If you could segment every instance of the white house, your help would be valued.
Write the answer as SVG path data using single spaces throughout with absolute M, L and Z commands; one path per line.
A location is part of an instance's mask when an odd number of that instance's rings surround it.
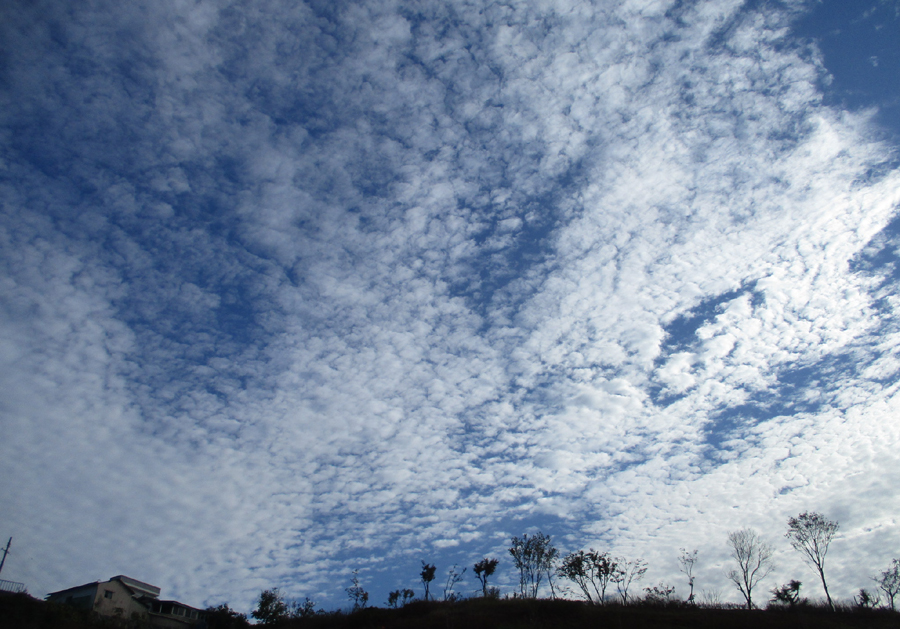
M 184 629 L 199 622 L 203 616 L 203 611 L 176 601 L 159 599 L 160 588 L 123 575 L 118 575 L 105 582 L 94 582 L 48 594 L 46 601 L 65 604 L 82 609 L 91 610 L 102 616 L 142 619 L 148 620 L 152 626 L 168 629 Z

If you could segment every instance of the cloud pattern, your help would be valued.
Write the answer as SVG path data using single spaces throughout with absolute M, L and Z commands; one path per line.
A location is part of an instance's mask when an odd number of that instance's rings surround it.
M 873 111 L 844 111 L 824 102 L 822 55 L 790 30 L 808 3 L 684 2 L 656 0 L 521 2 L 192 2 L 170 0 L 151 3 L 36 3 L 2 9 L 2 343 L 1 523 L 19 547 L 9 564 L 36 594 L 122 573 L 149 581 L 188 603 L 249 605 L 264 586 L 337 606 L 354 567 L 378 602 L 391 589 L 414 586 L 419 559 L 466 566 L 533 526 L 552 534 L 564 550 L 598 546 L 649 559 L 653 578 L 678 582 L 677 548 L 701 547 L 699 583 L 724 588 L 727 531 L 754 525 L 776 540 L 788 515 L 814 508 L 842 521 L 844 538 L 833 547 L 833 571 L 848 597 L 897 544 L 898 326 L 896 291 L 900 173 Z M 799 575 L 799 559 L 779 546 L 779 579 Z M 515 581 L 508 564 L 499 583 Z

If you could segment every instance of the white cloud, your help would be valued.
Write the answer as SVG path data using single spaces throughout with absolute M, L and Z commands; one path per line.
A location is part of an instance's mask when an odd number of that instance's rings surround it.
M 891 240 L 881 233 L 900 205 L 896 170 L 869 175 L 890 153 L 871 139 L 870 117 L 823 107 L 814 62 L 790 42 L 786 15 L 748 11 L 736 0 L 681 7 L 662 1 L 616 3 L 602 10 L 580 2 L 500 6 L 368 4 L 322 9 L 257 2 L 240 9 L 173 2 L 138 8 L 89 6 L 41 17 L 22 9 L 6 27 L 16 102 L 3 113 L 6 137 L 2 271 L 3 433 L 0 461 L 9 484 L 0 490 L 0 534 L 9 528 L 31 565 L 9 563 L 37 593 L 124 572 L 195 604 L 229 601 L 244 608 L 264 586 L 342 604 L 342 580 L 356 566 L 412 587 L 418 560 L 464 563 L 533 525 L 575 545 L 608 547 L 650 560 L 653 577 L 677 581 L 676 549 L 704 541 L 702 578 L 720 588 L 725 534 L 746 525 L 773 532 L 791 513 L 812 508 L 841 519 L 847 535 L 833 562 L 846 597 L 869 565 L 885 563 L 878 540 L 895 540 L 890 453 L 895 446 L 895 301 L 874 275 L 850 267 Z M 785 556 L 784 578 L 794 578 L 801 564 Z

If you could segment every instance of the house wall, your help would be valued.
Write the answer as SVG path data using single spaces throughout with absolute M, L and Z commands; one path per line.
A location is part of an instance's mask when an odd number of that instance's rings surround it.
M 158 627 L 168 629 L 186 629 L 200 622 L 203 618 L 203 611 L 195 608 L 192 608 L 174 601 L 164 601 L 152 601 L 150 604 L 150 624 L 154 627 Z
M 133 598 L 129 590 L 120 581 L 112 580 L 98 584 L 93 607 L 94 611 L 104 616 L 116 616 L 129 619 L 135 616 L 142 618 L 147 618 L 147 608 Z M 112 592 L 111 597 L 107 597 L 107 592 Z
M 118 617 L 128 620 L 135 618 L 149 620 L 149 625 L 163 629 L 188 629 L 202 621 L 204 614 L 202 610 L 190 607 L 175 601 L 160 600 L 156 598 L 159 588 L 120 575 L 105 582 L 88 584 L 61 592 L 48 594 L 47 601 L 66 604 L 92 611 L 104 617 Z M 136 596 L 142 596 L 142 600 L 137 600 Z

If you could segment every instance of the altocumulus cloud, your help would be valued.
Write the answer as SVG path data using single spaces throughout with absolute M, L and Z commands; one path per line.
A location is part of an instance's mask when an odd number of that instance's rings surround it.
M 2 11 L 2 362 L 1 531 L 17 540 L 8 570 L 37 594 L 123 573 L 158 584 L 170 595 L 198 605 L 226 601 L 245 609 L 265 586 L 337 606 L 354 567 L 380 604 L 389 589 L 413 586 L 419 560 L 467 565 L 533 525 L 553 534 L 565 551 L 591 545 L 650 560 L 652 579 L 677 580 L 676 548 L 704 542 L 699 581 L 721 588 L 726 532 L 744 526 L 779 532 L 788 515 L 813 508 L 840 520 L 846 535 L 832 550 L 839 595 L 849 596 L 897 543 L 897 315 L 895 257 L 900 174 L 868 111 L 846 112 L 822 104 L 824 68 L 815 46 L 791 38 L 791 25 L 807 2 L 519 2 L 212 3 L 176 2 L 5 5 Z M 778 578 L 795 578 L 802 565 L 785 551 Z

